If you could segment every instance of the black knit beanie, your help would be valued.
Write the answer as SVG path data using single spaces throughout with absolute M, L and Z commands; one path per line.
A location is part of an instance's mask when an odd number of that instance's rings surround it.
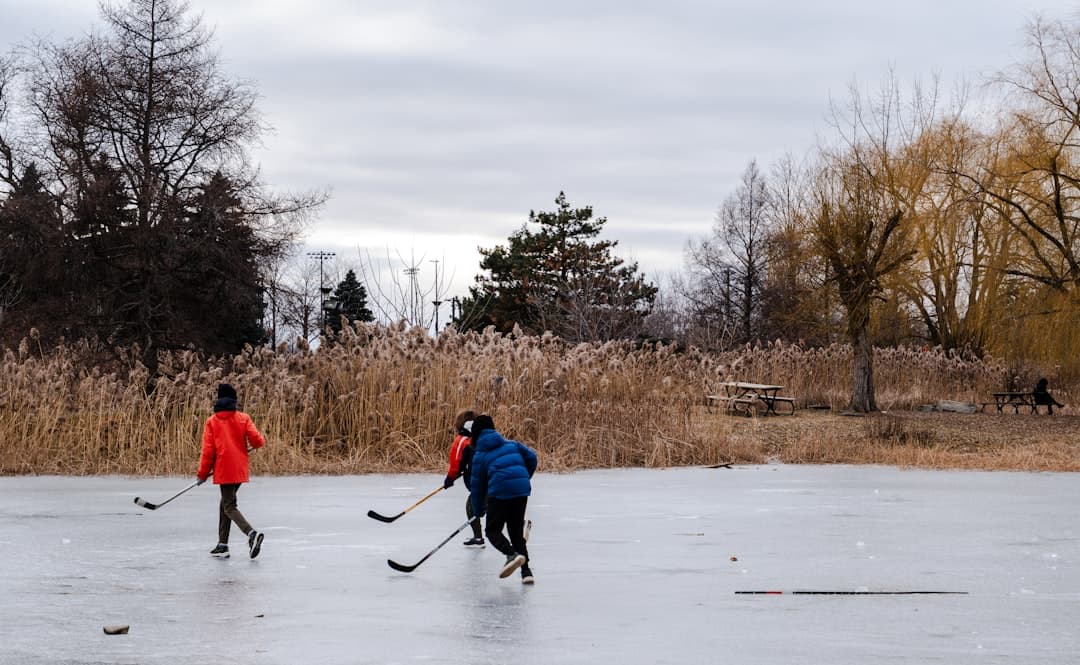
M 237 399 L 237 392 L 230 384 L 222 383 L 217 388 L 217 399 L 226 398 Z
M 494 424 L 492 419 L 489 415 L 483 414 L 476 417 L 473 421 L 471 428 L 471 437 L 475 440 L 483 430 L 490 429 L 494 429 Z

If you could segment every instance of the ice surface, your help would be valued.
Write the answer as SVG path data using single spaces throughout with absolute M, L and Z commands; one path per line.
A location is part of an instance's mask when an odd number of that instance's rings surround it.
M 10 477 L 0 479 L 0 664 L 134 664 L 473 663 L 482 664 L 629 663 L 846 664 L 891 663 L 1075 663 L 1080 656 L 1080 573 L 1077 568 L 1080 479 L 1076 474 L 929 472 L 874 467 L 770 465 L 715 469 L 623 470 L 537 475 L 528 513 L 534 523 L 530 543 L 536 586 L 496 578 L 502 558 L 493 548 L 466 550 L 462 533 L 410 575 L 390 570 L 386 558 L 413 564 L 466 519 L 461 482 L 389 525 L 365 517 L 368 509 L 394 515 L 441 483 L 441 475 L 257 478 L 239 493 L 239 508 L 266 537 L 261 557 L 249 560 L 241 533 L 233 531 L 233 559 L 214 560 L 218 493 L 207 483 L 154 512 L 135 506 L 134 496 L 161 502 L 190 483 L 188 478 L 122 478 Z M 736 596 L 746 590 L 965 591 L 968 595 Z M 106 625 L 131 625 L 128 635 L 105 636 Z

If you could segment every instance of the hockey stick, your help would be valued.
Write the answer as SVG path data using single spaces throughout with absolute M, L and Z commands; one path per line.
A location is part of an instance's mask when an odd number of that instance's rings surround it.
M 144 508 L 151 510 L 155 510 L 161 507 L 197 486 L 201 485 L 204 481 L 196 480 L 179 492 L 161 503 L 157 504 L 144 500 L 139 497 L 134 498 L 134 503 Z M 246 451 L 250 454 L 254 449 L 249 447 Z M 214 471 L 211 467 L 211 473 Z
M 401 564 L 390 559 L 387 560 L 389 566 L 395 570 L 407 573 L 411 572 L 417 568 L 463 530 L 469 526 L 472 522 L 481 518 L 473 517 L 460 526 L 452 533 L 416 563 L 412 565 L 407 565 Z
M 776 590 L 765 590 L 761 591 L 735 591 L 735 595 L 967 595 L 968 592 L 962 591 L 839 591 L 805 590 L 786 591 Z
M 137 497 L 134 499 L 134 503 L 144 508 L 151 510 L 155 510 L 175 499 L 188 491 L 201 484 L 201 481 L 195 481 L 173 496 L 158 504 L 152 503 Z
M 403 516 L 421 504 L 425 501 L 444 489 L 444 487 L 440 486 L 398 514 L 393 516 L 386 516 L 378 513 L 373 510 L 369 510 L 367 514 L 368 516 L 381 522 L 390 523 Z

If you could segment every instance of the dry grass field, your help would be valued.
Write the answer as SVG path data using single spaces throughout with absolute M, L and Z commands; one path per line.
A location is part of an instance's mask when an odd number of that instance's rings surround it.
M 107 354 L 85 342 L 44 350 L 32 336 L 0 357 L 0 474 L 194 474 L 203 422 L 210 414 L 217 383 L 227 380 L 238 388 L 241 405 L 268 438 L 269 446 L 253 457 L 254 474 L 348 474 L 382 472 L 439 472 L 445 468 L 453 414 L 464 407 L 490 413 L 500 431 L 539 450 L 544 471 L 613 467 L 658 467 L 760 462 L 882 464 L 946 468 L 1077 470 L 1080 419 L 1068 409 L 1056 416 L 920 413 L 917 407 L 944 399 L 980 403 L 1009 385 L 1030 386 L 1041 372 L 932 350 L 881 349 L 875 355 L 876 395 L 883 413 L 860 417 L 842 417 L 850 387 L 850 350 L 841 345 L 812 349 L 778 343 L 719 354 L 627 343 L 568 345 L 553 337 L 444 332 L 435 340 L 424 330 L 360 324 L 318 350 L 248 349 L 233 358 L 207 358 L 190 351 L 164 356 L 152 390 L 136 349 Z M 703 399 L 727 379 L 779 384 L 800 406 L 795 415 L 752 418 L 707 412 Z M 1053 370 L 1047 373 L 1057 398 L 1069 404 L 1080 391 Z
M 1054 416 L 989 412 L 970 414 L 908 411 L 894 411 L 855 417 L 828 412 L 803 410 L 792 416 L 753 418 L 711 414 L 723 421 L 710 427 L 722 431 L 729 441 L 733 461 L 749 463 L 772 461 L 801 464 L 874 464 L 919 468 L 1042 471 L 1080 471 L 1080 419 L 1072 408 Z

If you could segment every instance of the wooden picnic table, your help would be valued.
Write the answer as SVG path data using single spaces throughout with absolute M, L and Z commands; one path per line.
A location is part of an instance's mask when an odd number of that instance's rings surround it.
M 1032 392 L 996 392 L 991 394 L 993 395 L 997 412 L 1002 413 L 1004 408 L 1011 407 L 1014 409 L 1014 413 L 1019 413 L 1020 407 L 1029 407 L 1032 413 L 1037 413 L 1037 406 Z M 990 403 L 984 403 L 983 406 L 985 406 Z
M 748 382 L 732 381 L 719 384 L 724 390 L 724 395 L 707 395 L 707 405 L 711 411 L 712 402 L 724 403 L 729 410 L 744 412 L 750 416 L 756 403 L 760 402 L 765 408 L 763 415 L 773 414 L 778 415 L 776 408 L 777 403 L 790 405 L 792 414 L 794 413 L 794 398 L 790 397 L 779 396 L 778 393 L 784 386 Z

